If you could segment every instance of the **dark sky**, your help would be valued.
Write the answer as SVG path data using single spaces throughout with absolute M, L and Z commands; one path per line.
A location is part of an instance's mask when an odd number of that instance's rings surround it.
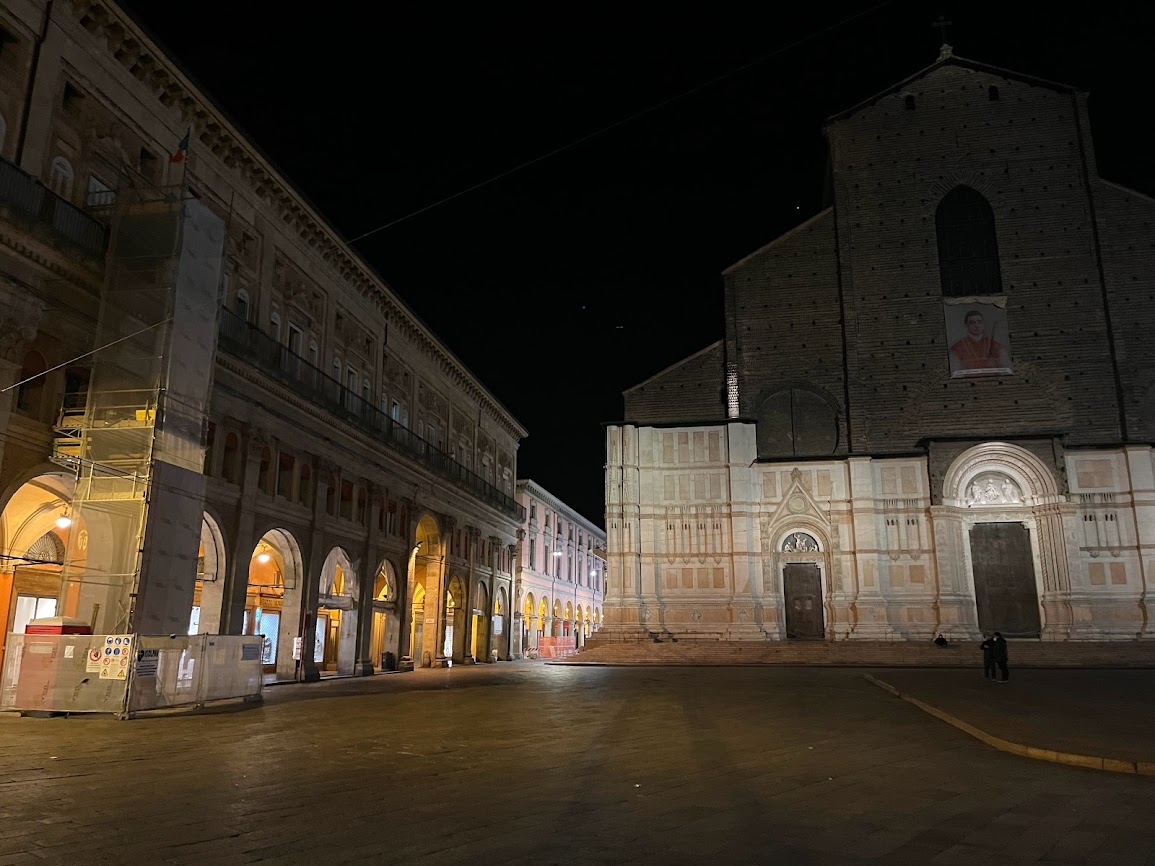
M 1150 138 L 1152 12 L 1139 3 L 1098 2 L 1076 16 L 1052 4 L 894 2 L 583 144 L 357 243 L 355 247 L 530 431 L 519 453 L 519 477 L 531 477 L 601 525 L 605 422 L 621 419 L 621 391 L 722 336 L 720 270 L 821 208 L 825 162 L 822 120 L 934 62 L 940 39 L 929 23 L 942 13 L 955 22 L 948 37 L 959 55 L 1089 89 L 1097 153 L 1103 177 L 1155 193 Z M 443 4 L 196 2 L 173 4 L 128 0 L 128 8 L 346 237 L 359 235 L 750 62 L 876 4 L 760 4 L 716 5 L 676 15 L 667 4 L 610 9 L 584 4 L 524 7 L 465 11 Z

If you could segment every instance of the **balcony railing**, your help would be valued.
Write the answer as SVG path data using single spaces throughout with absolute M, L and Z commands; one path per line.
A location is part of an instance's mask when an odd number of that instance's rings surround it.
M 289 348 L 227 309 L 221 308 L 219 343 L 221 349 L 256 366 L 262 371 L 335 416 L 423 465 L 436 474 L 523 523 L 526 510 L 510 496 L 459 463 L 448 454 L 427 442 L 340 382 L 294 353 Z
M 6 208 L 10 213 L 46 227 L 52 235 L 89 255 L 99 258 L 104 256 L 107 240 L 106 229 L 100 222 L 45 187 L 34 177 L 7 160 L 0 159 L 0 207 Z

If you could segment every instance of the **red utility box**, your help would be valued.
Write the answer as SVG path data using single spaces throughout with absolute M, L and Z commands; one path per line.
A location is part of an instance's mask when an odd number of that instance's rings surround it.
M 92 627 L 86 622 L 71 617 L 51 617 L 30 621 L 25 628 L 25 635 L 92 635 Z

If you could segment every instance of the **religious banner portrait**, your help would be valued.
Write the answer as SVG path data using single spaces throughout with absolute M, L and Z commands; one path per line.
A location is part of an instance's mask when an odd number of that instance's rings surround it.
M 1005 295 L 994 298 L 961 297 L 944 299 L 944 313 L 951 378 L 1012 373 Z

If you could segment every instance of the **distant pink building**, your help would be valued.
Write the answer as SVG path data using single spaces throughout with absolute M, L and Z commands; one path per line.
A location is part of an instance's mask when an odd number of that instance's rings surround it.
M 586 637 L 601 628 L 605 585 L 605 555 L 606 537 L 604 531 L 531 480 L 522 480 L 516 484 L 516 500 L 525 510 L 525 521 L 515 573 L 516 597 L 513 650 L 515 658 L 537 652 L 540 637 L 563 639 L 559 643 L 565 647 L 572 638 L 574 647 L 582 647 Z

